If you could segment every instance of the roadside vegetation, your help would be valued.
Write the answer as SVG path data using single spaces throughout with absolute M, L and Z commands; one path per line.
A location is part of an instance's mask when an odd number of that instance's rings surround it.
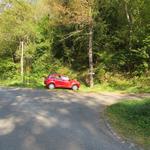
M 111 106 L 107 108 L 106 112 L 108 116 L 108 118 L 114 129 L 124 138 L 128 138 L 132 141 L 137 143 L 144 147 L 144 148 L 148 150 L 150 147 L 150 98 L 146 99 L 134 100 L 129 100 L 118 103 Z
M 110 75 L 110 77 L 108 77 L 108 79 L 100 83 L 97 82 L 94 86 L 95 87 L 91 88 L 88 86 L 73 74 L 73 77 L 71 78 L 75 78 L 77 79 L 82 83 L 79 91 L 82 92 L 110 92 L 129 93 L 150 93 L 150 78 L 145 76 L 139 77 L 130 78 L 124 77 L 120 75 Z M 21 82 L 21 78 L 19 75 L 14 77 L 15 78 L 9 78 L 6 80 L 0 80 L 0 84 L 1 86 L 16 87 L 21 87 L 36 88 L 43 89 L 44 87 L 44 82 L 43 84 L 44 78 L 45 77 L 41 75 L 40 77 L 38 76 L 33 76 L 33 74 L 29 75 L 26 75 L 24 79 L 24 83 Z M 67 74 L 68 76 L 68 73 Z M 46 74 L 45 75 L 46 77 Z

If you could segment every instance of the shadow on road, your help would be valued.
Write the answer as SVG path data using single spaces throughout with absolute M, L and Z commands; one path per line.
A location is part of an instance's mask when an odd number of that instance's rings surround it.
M 122 145 L 113 139 L 105 126 L 101 113 L 104 109 L 105 101 L 109 96 L 105 95 L 99 100 L 91 95 L 84 95 L 76 93 L 70 91 L 66 92 L 60 91 L 59 92 L 53 91 L 53 92 L 44 90 L 18 89 L 20 88 L 12 89 L 1 89 L 0 92 L 0 150 L 101 150 L 114 150 L 125 149 Z M 116 98 L 114 95 L 114 99 Z

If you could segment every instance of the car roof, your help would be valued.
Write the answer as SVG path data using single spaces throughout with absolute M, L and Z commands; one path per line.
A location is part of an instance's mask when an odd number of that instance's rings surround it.
M 56 76 L 63 76 L 59 74 L 50 74 L 49 76 L 55 77 Z

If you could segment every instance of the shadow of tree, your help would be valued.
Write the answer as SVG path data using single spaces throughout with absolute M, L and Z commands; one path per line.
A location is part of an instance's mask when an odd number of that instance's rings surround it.
M 101 149 L 106 150 L 117 150 L 122 149 L 126 150 L 126 148 L 115 140 L 114 140 L 105 126 L 103 119 L 100 112 L 104 109 L 104 101 L 99 102 L 97 99 L 92 96 L 83 95 L 69 91 L 55 91 L 51 92 L 44 90 L 37 90 L 14 88 L 9 89 L 0 89 L 0 94 L 0 150 L 97 150 Z

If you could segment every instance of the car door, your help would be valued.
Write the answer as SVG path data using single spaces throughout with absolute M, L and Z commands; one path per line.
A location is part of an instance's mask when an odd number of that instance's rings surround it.
M 70 88 L 70 81 L 68 77 L 62 76 L 61 75 L 62 82 L 61 83 L 61 87 L 68 88 Z
M 62 87 L 63 83 L 61 82 L 63 82 L 60 76 L 56 76 L 55 79 L 55 86 L 58 87 Z
M 70 88 L 70 81 L 65 79 L 65 78 L 62 77 L 64 76 L 56 76 L 55 79 L 55 86 L 58 87 L 66 88 Z

